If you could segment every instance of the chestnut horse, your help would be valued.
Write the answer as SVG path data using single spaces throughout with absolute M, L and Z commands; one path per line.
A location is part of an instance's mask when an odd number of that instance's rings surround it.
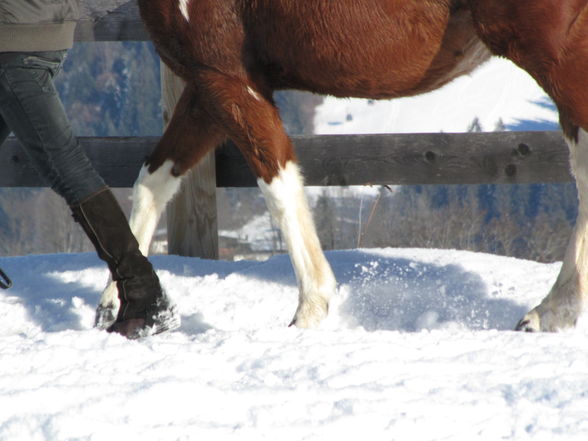
M 297 89 L 343 97 L 392 98 L 429 92 L 472 70 L 494 55 L 506 57 L 531 74 L 557 104 L 562 129 L 571 151 L 571 165 L 577 181 L 580 207 L 576 226 L 568 247 L 561 272 L 548 296 L 519 322 L 517 329 L 531 331 L 553 331 L 575 325 L 588 291 L 588 27 L 588 0 L 138 0 L 143 20 L 163 61 L 187 83 L 166 131 L 142 169 L 134 189 L 134 206 L 130 222 L 143 252 L 147 253 L 154 229 L 163 208 L 176 191 L 183 175 L 210 151 L 229 137 L 239 148 L 257 178 L 270 210 L 285 238 L 298 283 L 299 303 L 291 324 L 301 327 L 316 327 L 327 314 L 329 301 L 336 289 L 336 280 L 322 251 L 303 192 L 303 184 L 293 147 L 283 128 L 271 94 L 278 89 Z M 105 289 L 99 311 L 116 310 L 117 302 L 112 288 Z M 103 317 L 98 317 L 97 324 L 107 325 Z

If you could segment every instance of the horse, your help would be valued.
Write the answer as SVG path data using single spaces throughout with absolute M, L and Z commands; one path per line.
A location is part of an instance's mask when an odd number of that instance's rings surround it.
M 554 331 L 575 326 L 588 293 L 588 24 L 588 0 L 138 0 L 141 17 L 163 62 L 187 84 L 164 133 L 143 166 L 134 187 L 134 204 L 129 223 L 146 255 L 159 216 L 180 185 L 181 178 L 209 152 L 229 138 L 238 147 L 256 177 L 272 216 L 283 233 L 299 289 L 298 305 L 290 325 L 313 329 L 327 316 L 330 297 L 336 292 L 336 280 L 320 245 L 303 190 L 303 182 L 292 143 L 285 132 L 271 94 L 278 89 L 297 89 L 325 95 L 381 99 L 409 96 L 429 92 L 473 70 L 492 56 L 504 56 L 529 73 L 553 100 L 559 111 L 561 129 L 570 149 L 571 167 L 576 179 L 580 205 L 576 225 L 568 245 L 561 271 L 548 295 L 515 326 L 518 331 Z M 105 290 L 100 301 L 98 322 L 108 327 L 107 312 L 116 318 L 117 294 L 111 285 Z

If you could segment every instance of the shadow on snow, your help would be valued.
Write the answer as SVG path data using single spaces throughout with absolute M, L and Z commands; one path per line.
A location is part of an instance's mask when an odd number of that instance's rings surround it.
M 526 307 L 508 299 L 494 298 L 489 294 L 485 283 L 479 275 L 465 270 L 458 264 L 436 264 L 421 262 L 416 259 L 383 256 L 360 251 L 351 251 L 337 256 L 336 270 L 344 298 L 340 310 L 341 318 L 347 318 L 350 323 L 361 326 L 369 331 L 382 330 L 396 330 L 410 332 L 447 327 L 456 324 L 464 328 L 474 330 L 512 330 L 526 311 Z
M 456 324 L 463 328 L 474 330 L 512 330 L 527 308 L 511 300 L 496 298 L 488 292 L 486 285 L 479 275 L 465 270 L 458 264 L 434 264 L 406 258 L 386 256 L 365 251 L 350 250 L 327 253 L 339 284 L 338 308 L 333 308 L 330 314 L 339 314 L 340 322 L 351 327 L 360 326 L 369 331 L 394 330 L 409 332 L 447 327 Z M 30 317 L 43 331 L 54 332 L 69 329 L 79 330 L 88 328 L 81 321 L 80 304 L 93 309 L 97 305 L 102 287 L 97 290 L 78 281 L 69 283 L 52 276 L 51 274 L 82 270 L 103 271 L 106 283 L 106 266 L 90 253 L 75 255 L 58 255 L 0 259 L 0 263 L 8 274 L 16 275 L 14 287 L 1 295 L 16 299 L 25 306 Z M 240 273 L 254 279 L 274 282 L 294 287 L 296 283 L 288 256 L 276 256 L 265 262 L 216 262 L 171 256 L 152 258 L 158 270 L 165 269 L 175 275 L 192 277 L 215 274 L 222 278 L 234 273 Z M 200 314 L 183 315 L 182 331 L 191 334 L 200 334 L 211 328 Z

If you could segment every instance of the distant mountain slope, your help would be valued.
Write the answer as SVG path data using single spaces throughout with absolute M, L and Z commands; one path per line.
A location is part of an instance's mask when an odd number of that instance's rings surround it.
M 337 99 L 329 96 L 317 109 L 315 120 L 315 134 L 367 133 L 466 132 L 477 118 L 482 131 L 493 131 L 497 128 L 512 130 L 545 130 L 557 128 L 557 112 L 546 94 L 528 74 L 507 60 L 494 58 L 474 72 L 471 76 L 461 77 L 443 88 L 428 94 L 414 97 L 382 101 L 375 101 L 359 99 Z

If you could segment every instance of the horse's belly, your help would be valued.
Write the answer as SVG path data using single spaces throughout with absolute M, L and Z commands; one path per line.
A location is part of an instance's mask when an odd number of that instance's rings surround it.
M 389 98 L 401 95 L 407 91 L 415 88 L 420 82 L 424 75 L 424 70 L 414 68 L 404 72 L 397 72 L 392 60 L 382 59 L 385 68 L 376 68 L 371 64 L 365 64 L 361 66 L 330 63 L 325 63 L 320 60 L 307 58 L 303 67 L 294 66 L 288 67 L 286 63 L 267 65 L 266 75 L 272 88 L 277 89 L 293 89 L 306 90 L 316 93 L 346 97 L 350 96 L 374 98 Z
M 314 16 L 303 18 L 291 11 L 282 11 L 279 20 L 275 17 L 263 17 L 269 22 L 280 22 L 280 26 L 257 26 L 251 30 L 258 56 L 271 86 L 275 88 L 294 88 L 338 96 L 351 96 L 377 98 L 388 98 L 420 93 L 439 87 L 457 76 L 470 71 L 489 55 L 475 34 L 468 9 L 464 8 L 450 15 L 445 2 L 434 3 L 418 1 L 394 2 L 379 2 L 378 5 L 391 4 L 399 5 L 393 10 L 364 9 L 368 2 L 353 1 L 347 2 L 355 8 L 345 14 L 328 10 L 314 11 L 323 15 L 318 19 Z M 273 5 L 283 4 L 284 0 L 273 0 Z
M 347 64 L 328 62 L 307 56 L 303 65 L 274 64 L 267 64 L 266 74 L 272 87 L 278 89 L 297 89 L 342 97 L 379 98 L 391 98 L 425 93 L 443 86 L 459 76 L 470 73 L 478 66 L 490 58 L 490 53 L 484 44 L 477 39 L 473 39 L 456 51 L 440 50 L 438 55 L 424 63 L 420 63 L 409 55 L 403 57 L 391 52 L 377 57 L 378 63 L 371 62 Z

